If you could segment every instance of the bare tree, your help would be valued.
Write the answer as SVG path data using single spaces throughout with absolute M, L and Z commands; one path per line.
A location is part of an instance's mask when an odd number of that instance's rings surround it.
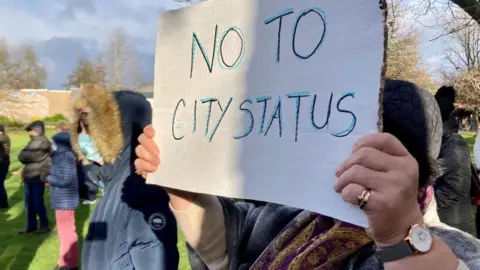
M 44 88 L 45 86 L 47 74 L 45 69 L 41 65 L 35 51 L 32 46 L 23 45 L 13 48 L 9 45 L 5 39 L 0 39 L 0 89 L 9 90 L 15 90 L 25 88 Z
M 113 90 L 118 90 L 124 87 L 129 88 L 136 86 L 139 75 L 138 68 L 138 58 L 134 48 L 123 28 L 116 28 L 110 35 L 103 53 L 103 61 L 105 66 L 107 77 L 107 85 Z
M 451 0 L 451 2 L 455 4 L 462 9 L 468 14 L 469 14 L 471 18 L 479 24 L 480 24 L 480 2 L 477 0 Z
M 445 30 L 451 33 L 447 38 L 443 54 L 444 58 L 455 71 L 460 71 L 465 69 L 469 70 L 475 68 L 480 68 L 480 25 L 473 21 L 465 14 L 458 14 L 456 22 L 448 26 Z
M 21 74 L 20 76 L 22 80 L 23 84 L 22 88 L 36 89 L 41 88 L 45 88 L 46 81 L 47 75 L 46 70 L 39 64 L 39 60 L 37 55 L 35 51 L 32 46 L 24 45 L 20 47 L 20 53 L 22 57 L 21 64 Z
M 475 117 L 476 123 L 480 123 L 480 69 L 476 68 L 472 68 L 474 69 L 465 70 L 460 73 L 458 73 L 456 77 L 450 78 L 450 82 L 455 88 L 457 93 L 456 100 L 457 101 L 456 108 L 466 109 L 468 111 L 473 113 Z
M 406 1 L 402 0 L 387 0 L 389 11 L 387 21 L 389 31 L 387 57 L 387 76 L 392 79 L 410 80 L 421 87 L 434 92 L 437 87 L 429 73 L 427 67 L 423 62 L 421 54 L 419 34 L 407 22 L 408 5 Z
M 457 13 L 456 11 L 460 9 L 469 16 L 470 20 L 480 24 L 480 0 L 421 0 L 419 6 L 419 13 L 424 15 L 429 12 L 432 12 L 436 14 L 438 18 L 441 18 L 444 22 L 446 17 L 450 18 L 449 23 L 457 21 Z
M 76 67 L 68 77 L 67 82 L 64 86 L 67 88 L 71 88 L 73 87 L 80 88 L 82 84 L 92 83 L 95 84 L 105 85 L 105 79 L 106 75 L 104 65 L 100 62 L 96 62 L 94 63 L 89 60 L 84 58 L 80 58 L 77 63 Z

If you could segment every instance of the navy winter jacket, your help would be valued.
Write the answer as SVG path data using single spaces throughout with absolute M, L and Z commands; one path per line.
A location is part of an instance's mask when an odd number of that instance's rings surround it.
M 75 155 L 72 150 L 70 142 L 69 133 L 65 132 L 60 132 L 53 136 L 52 141 L 53 141 L 52 146 L 53 151 L 51 157 L 51 166 L 47 177 L 47 181 L 50 185 L 50 197 L 51 207 L 56 210 L 73 210 L 77 208 L 79 204 L 79 187 L 77 175 L 77 164 Z
M 168 206 L 168 195 L 161 187 L 146 184 L 144 179 L 135 174 L 134 162 L 136 157 L 134 149 L 138 144 L 138 138 L 145 126 L 151 123 L 152 115 L 151 106 L 144 96 L 130 91 L 117 91 L 112 94 L 94 86 L 83 87 L 76 103 L 78 108 L 87 104 L 90 109 L 87 120 L 89 133 L 105 162 L 99 171 L 99 177 L 105 184 L 104 196 L 97 203 L 91 216 L 88 234 L 83 244 L 82 257 L 82 270 L 163 270 L 178 269 L 177 231 L 175 219 Z M 73 147 L 80 159 L 86 160 L 77 143 L 78 133 L 74 130 L 71 135 Z M 78 116 L 74 127 L 78 125 Z

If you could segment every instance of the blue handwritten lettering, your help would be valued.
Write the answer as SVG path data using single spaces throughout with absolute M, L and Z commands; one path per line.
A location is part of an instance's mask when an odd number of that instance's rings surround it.
M 349 126 L 349 127 L 342 131 L 332 134 L 333 136 L 338 137 L 345 137 L 349 135 L 354 129 L 355 128 L 357 119 L 354 113 L 350 111 L 346 110 L 340 108 L 340 105 L 343 100 L 348 97 L 355 98 L 355 92 L 348 92 L 350 93 L 346 93 L 338 100 L 337 105 L 337 110 L 342 113 L 346 113 L 351 115 L 352 119 L 351 123 Z
M 267 25 L 273 22 L 278 19 L 279 19 L 279 23 L 277 37 L 277 45 L 276 58 L 276 62 L 279 63 L 280 61 L 281 38 L 282 22 L 283 17 L 294 13 L 294 12 L 293 8 L 288 8 L 286 9 L 281 11 L 277 14 L 264 20 L 264 24 Z
M 318 126 L 315 122 L 315 109 L 316 105 L 317 95 L 314 95 L 314 97 L 312 101 L 310 119 L 311 117 L 311 123 L 314 129 L 316 130 L 320 130 L 328 126 L 330 116 L 331 112 L 331 108 L 333 97 L 333 93 L 331 93 L 330 96 L 328 107 L 328 109 L 326 119 L 323 125 L 322 126 Z
M 177 127 L 177 125 L 175 125 L 176 115 L 180 104 L 184 104 L 183 105 L 184 108 L 186 105 L 184 99 L 180 99 L 177 103 L 177 104 L 175 108 L 172 119 L 172 135 L 175 140 L 180 140 L 184 138 L 184 136 L 178 137 L 175 134 L 175 127 Z
M 224 32 L 220 42 L 219 51 L 220 56 L 221 57 L 217 58 L 220 66 L 225 69 L 229 69 L 238 67 L 242 60 L 245 53 L 245 44 L 243 34 L 241 30 L 237 27 L 233 26 Z M 241 47 L 237 57 L 233 63 L 234 64 L 227 64 L 224 57 L 223 46 L 224 41 L 230 32 L 236 33 L 239 38 L 241 43 Z
M 222 110 L 221 114 L 216 124 L 215 125 L 213 130 L 209 138 L 210 143 L 211 142 L 217 130 L 225 115 L 233 99 L 231 96 L 228 101 L 226 105 L 224 110 Z M 218 101 L 219 105 L 221 104 Z
M 248 129 L 242 134 L 234 137 L 234 139 L 241 139 L 247 136 L 252 132 L 254 125 L 254 117 L 252 113 L 249 109 L 243 107 L 244 103 L 248 103 L 252 104 L 252 100 L 251 99 L 247 99 L 242 102 L 239 107 L 240 110 L 248 114 L 250 119 L 250 123 Z
M 264 103 L 262 115 L 260 127 L 259 132 L 259 134 L 263 134 L 264 124 L 266 113 L 268 100 L 270 100 L 273 98 L 270 96 L 263 96 L 265 97 L 260 97 L 256 98 L 257 103 L 265 102 Z
M 310 96 L 310 92 L 298 92 L 294 93 L 289 93 L 285 95 L 289 98 L 296 98 L 296 122 L 295 133 L 295 137 L 294 141 L 297 142 L 298 138 L 299 117 L 300 114 L 301 100 L 302 97 L 306 97 Z
M 304 60 L 308 59 L 315 54 L 318 49 L 323 42 L 326 34 L 327 29 L 327 25 L 325 17 L 324 11 L 317 7 L 313 7 L 305 10 L 301 12 L 297 19 L 292 32 L 293 37 L 292 38 L 292 48 L 293 52 L 299 59 L 303 59 Z M 297 52 L 296 45 L 295 40 L 296 42 L 296 36 L 299 23 L 303 17 L 304 17 L 311 13 L 313 13 L 318 15 L 321 21 L 321 25 L 322 29 L 321 37 L 314 49 L 310 54 L 306 55 L 301 55 Z
M 203 103 L 209 103 L 208 111 L 207 116 L 206 126 L 205 131 L 205 136 L 208 136 L 209 126 L 211 116 L 212 104 L 212 103 L 217 101 L 217 99 L 215 98 L 211 98 L 211 97 L 209 98 L 201 99 L 200 101 Z
M 267 135 L 274 120 L 277 119 L 278 119 L 279 127 L 279 136 L 281 139 L 282 135 L 282 115 L 281 102 L 281 98 L 279 95 L 277 103 L 273 111 L 270 122 L 265 132 L 265 136 Z

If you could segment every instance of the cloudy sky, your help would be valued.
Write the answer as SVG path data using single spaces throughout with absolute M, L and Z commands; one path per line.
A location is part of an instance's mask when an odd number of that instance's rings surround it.
M 161 11 L 181 7 L 183 4 L 170 0 L 1 0 L 0 13 L 0 33 L 11 43 L 29 43 L 34 45 L 49 75 L 47 85 L 48 89 L 60 89 L 79 57 L 95 58 L 99 53 L 109 32 L 118 27 L 122 27 L 126 30 L 140 57 L 142 75 L 147 82 L 152 81 L 153 75 L 154 53 L 156 34 L 155 36 L 158 15 Z M 430 29 L 424 29 L 422 49 L 425 60 L 433 66 L 438 65 L 440 61 L 438 55 L 442 47 L 442 41 L 428 42 L 428 40 L 438 35 L 437 31 Z M 431 18 L 427 16 L 420 20 L 428 24 Z M 432 68 L 433 73 L 436 68 Z

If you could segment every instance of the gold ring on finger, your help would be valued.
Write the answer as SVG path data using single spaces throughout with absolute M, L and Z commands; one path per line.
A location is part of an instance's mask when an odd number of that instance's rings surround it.
M 360 209 L 364 209 L 365 207 L 368 203 L 371 193 L 368 189 L 365 189 L 360 196 L 357 196 L 357 205 Z

